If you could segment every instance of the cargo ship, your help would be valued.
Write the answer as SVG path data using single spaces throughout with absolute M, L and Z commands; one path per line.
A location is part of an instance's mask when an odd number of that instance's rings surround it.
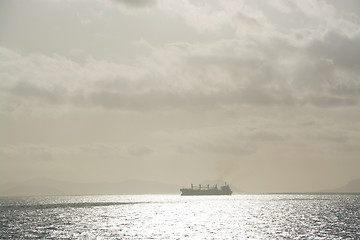
M 209 184 L 206 186 L 201 186 L 201 184 L 197 187 L 192 184 L 191 183 L 191 188 L 182 188 L 180 189 L 181 193 L 181 196 L 190 196 L 209 195 L 230 195 L 232 194 L 232 190 L 231 190 L 229 185 L 225 183 L 226 184 L 220 187 L 219 189 L 217 185 L 216 185 L 212 187 L 209 186 Z

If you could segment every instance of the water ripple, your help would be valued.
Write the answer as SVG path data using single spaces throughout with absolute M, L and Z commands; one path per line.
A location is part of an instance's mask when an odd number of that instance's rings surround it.
M 0 199 L 0 222 L 2 239 L 153 239 L 360 239 L 360 195 L 336 195 L 332 196 L 312 195 L 244 195 L 222 196 L 183 197 L 172 195 L 140 195 L 138 196 L 103 196 L 71 197 Z
M 17 210 L 24 209 L 22 210 L 29 209 L 39 209 L 60 208 L 76 208 L 97 207 L 101 207 L 110 206 L 123 205 L 136 204 L 147 203 L 145 202 L 81 202 L 79 203 L 67 203 L 47 204 L 27 205 L 8 205 L 0 206 L 0 210 L 4 211 L 7 210 L 12 210 L 19 209 Z

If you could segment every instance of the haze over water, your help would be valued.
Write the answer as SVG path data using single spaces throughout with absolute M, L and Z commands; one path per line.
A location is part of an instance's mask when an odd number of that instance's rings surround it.
M 198 239 L 360 239 L 360 195 L 247 195 L 183 197 L 176 195 L 125 195 L 121 196 L 81 196 L 10 198 L 1 198 L 1 239 L 33 239 L 37 238 L 52 239 Z

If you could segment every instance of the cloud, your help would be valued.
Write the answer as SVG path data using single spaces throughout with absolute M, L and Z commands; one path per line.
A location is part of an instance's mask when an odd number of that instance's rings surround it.
M 64 87 L 58 86 L 54 86 L 50 87 L 53 89 L 46 89 L 42 87 L 36 85 L 30 82 L 20 81 L 22 82 L 17 82 L 15 85 L 8 89 L 8 92 L 12 94 L 17 96 L 19 98 L 25 98 L 25 100 L 33 99 L 37 99 L 48 104 L 60 104 L 64 102 L 67 97 L 66 98 L 67 92 L 67 91 Z
M 144 156 L 149 155 L 154 152 L 153 151 L 153 150 L 145 146 L 132 146 L 128 148 L 128 153 L 133 156 Z
M 310 53 L 317 57 L 322 58 L 328 59 L 341 68 L 350 69 L 351 71 L 355 71 L 359 73 L 360 51 L 360 33 L 356 34 L 357 35 L 351 37 L 341 33 L 332 30 L 325 33 L 322 39 L 315 40 L 310 44 L 309 49 L 309 53 Z
M 346 97 L 340 98 L 342 97 L 324 96 L 309 96 L 303 99 L 303 103 L 308 104 L 319 107 L 334 107 L 357 106 L 359 102 L 359 99 L 355 97 Z
M 255 18 L 247 16 L 247 15 L 241 12 L 238 12 L 236 16 L 239 20 L 245 22 L 246 24 L 258 26 L 259 24 L 259 23 Z
M 236 141 L 232 141 L 229 140 L 225 141 L 217 141 L 205 143 L 199 145 L 199 149 L 205 152 L 216 153 L 216 154 L 225 155 L 230 155 L 239 156 L 252 154 L 256 152 L 256 148 L 250 144 L 246 144 Z
M 111 0 L 117 3 L 119 3 L 129 7 L 136 8 L 141 8 L 155 6 L 157 4 L 157 0 Z
M 270 132 L 255 132 L 257 133 L 252 134 L 249 138 L 254 141 L 267 141 L 272 142 L 285 141 L 285 138 L 282 136 L 276 133 Z
M 267 55 L 266 51 L 260 52 L 256 50 L 257 45 L 252 46 L 250 41 L 247 49 L 243 47 L 244 42 L 237 40 L 227 40 L 208 44 L 176 44 L 169 46 L 154 48 L 153 55 L 141 60 L 137 67 L 92 59 L 88 59 L 85 64 L 81 65 L 63 57 L 38 55 L 25 56 L 13 53 L 9 50 L 4 54 L 5 58 L 11 58 L 14 63 L 3 67 L 3 94 L 9 94 L 17 98 L 7 98 L 7 102 L 14 101 L 25 105 L 28 99 L 35 100 L 43 104 L 66 104 L 76 107 L 91 107 L 100 106 L 113 109 L 142 110 L 189 109 L 205 110 L 216 109 L 225 106 L 293 106 L 307 104 L 319 107 L 344 106 L 356 106 L 359 100 L 355 90 L 360 88 L 359 76 L 352 74 L 352 69 L 347 72 L 340 70 L 329 60 L 323 58 L 313 59 L 303 55 L 298 59 L 294 56 L 299 65 L 283 66 L 286 70 L 281 67 L 283 56 L 279 55 L 272 62 L 273 54 Z M 7 74 L 15 65 L 19 61 L 22 68 L 19 76 Z M 147 65 L 155 59 L 155 65 Z
M 194 154 L 195 150 L 193 148 L 185 146 L 178 146 L 175 148 L 177 149 L 175 150 L 181 154 Z
M 1 53 L 3 58 L 2 89 L 8 102 L 15 101 L 25 104 L 28 99 L 49 104 L 67 104 L 73 107 L 98 107 L 132 110 L 187 109 L 207 110 L 220 108 L 224 106 L 284 106 L 309 105 L 319 107 L 342 106 L 356 106 L 358 102 L 357 91 L 360 87 L 358 69 L 356 63 L 360 61 L 360 39 L 349 24 L 342 31 L 328 24 L 330 20 L 318 18 L 325 16 L 337 22 L 335 9 L 326 4 L 306 2 L 287 5 L 281 1 L 271 4 L 260 5 L 234 1 L 226 2 L 215 1 L 195 4 L 185 1 L 178 2 L 134 1 L 116 1 L 134 7 L 159 5 L 162 19 L 175 11 L 183 21 L 201 25 L 191 27 L 195 29 L 199 27 L 206 31 L 216 33 L 218 27 L 228 23 L 234 33 L 231 38 L 218 36 L 218 38 L 185 42 L 170 42 L 163 44 L 153 44 L 143 37 L 131 40 L 129 44 L 135 48 L 139 44 L 146 47 L 146 51 L 139 51 L 126 61 L 121 62 L 94 58 L 89 55 L 86 59 L 82 57 L 81 64 L 62 55 L 22 54 L 3 47 Z M 274 11 L 287 15 L 298 14 L 304 19 L 304 24 L 295 22 L 291 30 L 285 32 L 271 24 L 276 22 Z M 253 31 L 238 25 L 239 18 L 244 23 L 265 27 L 264 31 Z M 74 47 L 67 51 L 69 56 L 82 54 L 86 50 L 76 51 Z M 321 31 L 311 25 L 314 21 L 325 29 Z M 316 16 L 313 11 L 318 5 L 322 16 Z M 199 22 L 214 23 L 215 28 Z M 93 19 L 105 24 L 103 19 Z M 182 11 L 181 8 L 191 10 L 190 12 Z M 194 19 L 194 13 L 200 16 Z M 173 8 L 180 5 L 181 9 Z M 164 36 L 169 33 L 161 32 Z M 144 20 L 145 16 L 138 16 Z M 12 72 L 17 69 L 16 75 Z
M 335 1 L 327 2 L 330 4 L 334 6 L 338 9 L 341 14 L 347 15 L 347 17 L 354 17 L 354 15 L 358 17 L 360 17 L 360 2 L 356 0 L 346 0 L 344 1 Z
M 185 1 L 178 2 L 132 1 L 118 1 L 119 3 L 136 7 L 159 4 L 159 19 L 168 19 L 172 13 L 177 13 L 182 24 L 191 22 L 194 41 L 186 41 L 168 42 L 163 44 L 153 43 L 145 36 L 133 39 L 128 43 L 134 47 L 140 45 L 146 47 L 146 51 L 138 51 L 137 55 L 125 56 L 126 61 L 114 61 L 91 57 L 82 57 L 81 63 L 59 54 L 20 53 L 8 48 L 1 48 L 1 94 L 9 105 L 27 104 L 29 99 L 42 104 L 57 105 L 67 105 L 72 107 L 91 108 L 100 106 L 109 109 L 142 111 L 178 109 L 215 110 L 223 107 L 250 106 L 260 107 L 277 106 L 281 107 L 310 105 L 318 108 L 339 107 L 343 106 L 354 107 L 358 105 L 358 91 L 360 87 L 359 71 L 356 64 L 360 61 L 359 35 L 352 26 L 357 23 L 341 17 L 343 29 L 335 27 L 341 22 L 335 8 L 323 2 L 306 2 L 289 5 L 282 1 L 266 4 L 260 4 L 255 1 L 250 4 L 240 1 L 221 2 L 217 1 L 193 3 Z M 214 38 L 203 38 L 209 36 L 193 34 L 200 29 L 216 34 L 224 24 L 231 26 L 232 37 L 219 35 Z M 274 15 L 274 11 L 279 12 L 288 18 L 292 15 L 299 15 L 303 19 L 293 23 L 292 27 L 284 31 L 282 27 L 288 26 Z M 239 20 L 248 24 L 263 26 L 263 31 L 253 31 L 239 24 Z M 66 52 L 70 55 L 82 55 L 85 49 L 77 47 L 73 47 Z M 126 19 L 134 24 L 152 20 L 142 15 L 138 15 L 139 22 L 132 18 Z M 105 27 L 106 21 L 94 18 L 102 29 L 115 30 Z M 125 32 L 141 31 L 141 28 L 130 30 L 126 28 Z M 166 36 L 170 33 L 160 31 L 158 35 Z M 315 14 L 314 8 L 319 10 L 319 15 Z M 204 22 L 214 24 L 208 27 Z M 112 45 L 112 49 L 121 50 Z M 85 16 L 91 13 L 83 12 Z
M 7 161 L 24 162 L 24 161 L 29 162 L 39 162 L 37 161 L 44 162 L 49 162 L 54 161 L 55 158 L 50 148 L 49 148 L 45 145 L 36 145 L 32 144 L 30 145 L 12 145 L 0 146 L 0 155 L 3 160 Z
M 69 161 L 71 162 L 75 160 L 79 162 L 86 161 L 102 161 L 112 159 L 117 159 L 121 158 L 123 152 L 126 148 L 117 144 L 94 143 L 69 145 L 70 146 L 54 145 L 56 146 L 45 144 L 34 144 L 23 143 L 19 144 L 13 145 L 8 144 L 0 146 L 0 153 L 3 159 L 7 161 L 20 161 L 18 162 L 27 161 L 33 162 L 40 161 L 47 161 L 58 162 L 63 163 Z

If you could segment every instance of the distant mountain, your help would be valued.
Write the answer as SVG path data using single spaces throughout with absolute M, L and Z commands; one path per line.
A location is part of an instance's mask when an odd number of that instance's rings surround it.
M 85 183 L 66 181 L 55 180 L 50 178 L 36 178 L 26 181 L 9 183 L 0 185 L 0 196 L 29 196 L 52 195 L 92 195 L 131 194 L 180 194 L 179 190 L 181 186 L 170 184 L 150 181 L 136 180 L 130 180 L 119 182 L 99 182 Z M 219 186 L 225 185 L 225 181 L 221 180 L 208 180 L 200 183 L 203 187 L 208 184 L 213 187 L 216 183 Z M 236 194 L 243 192 L 230 183 L 231 190 Z M 194 182 L 194 186 L 200 184 Z M 183 187 L 190 187 L 188 185 Z
M 57 188 L 46 186 L 37 186 L 21 185 L 17 185 L 9 188 L 6 188 L 1 186 L 0 195 L 1 196 L 32 196 L 51 195 L 67 195 L 62 191 L 58 190 Z
M 166 194 L 179 193 L 179 186 L 149 181 L 135 180 L 131 180 L 117 183 L 111 182 L 102 182 L 84 183 L 65 181 L 61 181 L 45 178 L 38 178 L 27 181 L 0 185 L 0 196 L 22 196 L 55 195 L 78 195 L 123 194 Z
M 360 193 L 360 179 L 356 179 L 349 182 L 345 185 L 341 187 L 334 189 L 330 190 L 326 190 L 330 192 L 341 193 Z

